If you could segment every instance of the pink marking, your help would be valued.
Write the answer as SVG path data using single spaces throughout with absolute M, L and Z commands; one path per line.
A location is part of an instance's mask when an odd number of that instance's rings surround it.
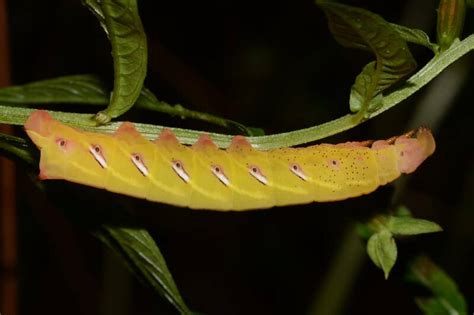
M 266 177 L 261 171 L 258 166 L 252 165 L 250 166 L 249 167 L 249 173 L 254 177 L 261 183 L 265 185 L 269 184 L 268 183 L 268 181 Z
M 230 182 L 226 175 L 222 167 L 218 165 L 211 165 L 211 170 L 212 172 L 220 181 L 222 183 L 226 186 L 229 186 Z
M 55 141 L 56 145 L 58 146 L 61 151 L 66 152 L 73 150 L 76 145 L 76 143 L 72 140 L 66 139 L 61 137 L 57 137 Z
M 336 144 L 337 147 L 349 148 L 353 148 L 368 147 L 374 141 L 368 140 L 367 141 L 355 142 L 348 142 Z
M 178 140 L 174 134 L 170 129 L 167 128 L 163 128 L 159 136 L 154 142 L 157 143 L 165 143 L 174 145 L 174 144 L 178 145 L 180 144 Z
M 182 162 L 178 160 L 172 160 L 172 168 L 176 173 L 184 182 L 188 183 L 190 179 L 190 177 L 185 170 Z
M 329 159 L 327 162 L 330 167 L 336 170 L 339 170 L 340 166 L 340 161 L 336 159 Z
M 235 150 L 252 149 L 252 147 L 251 145 L 245 137 L 243 136 L 238 135 L 233 137 L 230 145 L 228 148 L 228 150 Z
M 291 172 L 292 172 L 301 179 L 305 181 L 307 180 L 307 177 L 299 165 L 295 163 L 294 163 L 290 165 L 290 168 Z
M 392 144 L 390 144 L 385 140 L 378 140 L 373 143 L 371 147 L 372 149 L 377 150 L 383 149 L 388 147 Z
M 118 138 L 129 137 L 129 136 L 142 138 L 141 134 L 137 131 L 133 123 L 127 122 L 123 122 L 119 127 L 113 134 L 114 136 Z
M 196 143 L 192 146 L 194 147 L 199 148 L 217 148 L 217 147 L 212 140 L 208 134 L 202 134 L 198 139 Z
M 27 132 L 32 131 L 44 137 L 50 136 L 51 132 L 51 127 L 52 123 L 55 123 L 54 119 L 50 115 L 50 114 L 43 110 L 37 110 L 32 113 L 27 120 L 24 125 Z
M 138 153 L 132 153 L 131 158 L 131 159 L 133 163 L 137 168 L 143 176 L 147 176 L 149 172 L 147 166 L 146 166 L 144 161 L 142 155 Z
M 92 144 L 89 148 L 89 151 L 93 156 L 98 163 L 102 168 L 107 168 L 107 163 L 105 158 L 103 154 L 101 146 L 99 145 Z
M 63 151 L 67 150 L 68 146 L 68 142 L 63 138 L 58 138 L 56 139 L 56 143 Z

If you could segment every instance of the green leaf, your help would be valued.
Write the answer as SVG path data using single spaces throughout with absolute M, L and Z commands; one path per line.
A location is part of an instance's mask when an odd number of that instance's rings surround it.
M 14 105 L 19 104 L 25 105 L 36 104 L 65 104 L 102 105 L 107 105 L 109 100 L 106 86 L 97 76 L 89 74 L 82 75 L 73 75 L 38 81 L 18 86 L 13 86 L 0 89 L 0 102 L 6 104 Z M 262 130 L 258 128 L 251 128 L 237 122 L 205 113 L 190 110 L 178 104 L 173 106 L 165 102 L 158 100 L 154 94 L 144 86 L 135 104 L 138 108 L 160 112 L 175 116 L 200 120 L 233 130 L 244 135 L 256 136 L 264 134 Z
M 351 90 L 350 103 L 351 110 L 359 112 L 358 119 L 368 118 L 371 113 L 376 111 L 382 107 L 382 92 L 410 74 L 416 67 L 416 63 L 410 52 L 406 43 L 395 29 L 380 16 L 364 9 L 358 8 L 336 3 L 319 1 L 318 5 L 322 7 L 329 21 L 329 27 L 335 38 L 342 46 L 372 51 L 376 57 L 376 62 L 367 65 L 357 79 Z
M 105 21 L 105 16 L 100 4 L 100 0 L 83 0 L 83 4 L 95 15 L 107 36 L 109 36 L 109 32 Z
M 418 29 L 414 29 L 400 25 L 392 23 L 390 25 L 401 37 L 405 41 L 424 46 L 430 49 L 436 54 L 438 50 L 438 45 L 431 42 L 429 36 L 423 31 Z
M 391 270 L 394 265 L 397 258 L 397 249 L 395 241 L 393 238 L 391 233 L 388 230 L 384 229 L 379 232 L 373 234 L 369 239 L 367 245 L 367 252 L 369 256 L 376 266 L 383 270 L 386 279 L 387 279 Z
M 423 312 L 424 314 L 429 315 L 461 315 L 457 310 L 453 309 L 451 305 L 442 299 L 430 298 L 415 298 L 415 301 L 418 306 Z
M 136 228 L 103 226 L 102 230 L 96 232 L 97 237 L 99 238 L 127 262 L 128 267 L 136 274 L 139 279 L 152 286 L 159 294 L 163 296 L 182 314 L 192 314 L 184 302 L 177 288 L 160 251 L 152 238 L 146 230 Z
M 31 104 L 56 103 L 62 104 L 67 103 L 102 105 L 107 105 L 108 101 L 108 93 L 104 84 L 96 75 L 78 75 L 64 76 L 51 79 L 42 80 L 22 85 L 3 88 L 0 89 L 0 102 L 8 104 Z
M 449 49 L 441 53 L 430 61 L 420 70 L 398 88 L 385 96 L 382 108 L 370 114 L 368 119 L 374 118 L 399 104 L 410 97 L 434 79 L 444 70 L 465 55 L 474 50 L 474 35 L 470 35 L 463 40 L 452 44 Z M 314 126 L 289 132 L 255 137 L 248 137 L 249 142 L 256 148 L 265 150 L 295 146 L 323 139 L 327 137 L 351 129 L 363 122 L 357 118 L 358 114 L 348 114 L 327 122 Z M 91 125 L 89 115 L 70 112 L 49 111 L 53 116 L 61 122 L 92 132 L 112 133 L 119 127 L 120 122 L 114 122 L 110 124 L 101 126 Z M 8 106 L 0 103 L 0 123 L 15 125 L 23 125 L 27 118 L 33 110 L 28 108 Z M 193 144 L 202 135 L 202 131 L 187 129 L 171 128 L 180 142 L 184 144 Z M 135 127 L 147 139 L 155 139 L 157 134 L 162 130 L 163 126 L 139 123 L 135 123 Z M 232 135 L 216 133 L 209 133 L 216 145 L 221 148 L 227 148 L 232 139 Z
M 372 236 L 375 232 L 371 226 L 369 224 L 357 223 L 355 227 L 357 233 L 360 238 L 367 240 Z
M 13 136 L 6 134 L 0 133 L 0 154 L 11 158 L 15 160 L 19 160 L 27 164 L 32 165 L 36 164 L 37 160 L 34 158 L 33 149 L 34 148 L 30 147 L 27 141 L 21 138 Z
M 458 288 L 454 280 L 450 278 L 448 274 L 434 263 L 426 256 L 419 256 L 410 266 L 409 273 L 408 275 L 410 279 L 430 290 L 435 298 L 426 300 L 417 300 L 417 302 L 421 301 L 421 305 L 418 303 L 421 309 L 427 314 L 452 314 L 467 315 L 467 304 L 464 297 Z
M 412 214 L 408 207 L 407 207 L 404 205 L 400 205 L 395 209 L 394 214 L 397 217 L 412 217 Z
M 408 217 L 397 217 L 391 216 L 388 222 L 387 227 L 390 232 L 397 235 L 414 235 L 426 233 L 440 232 L 442 229 L 437 223 L 427 220 Z
M 141 94 L 138 100 L 137 101 L 137 106 L 144 109 L 155 110 L 159 108 L 164 109 L 164 108 L 168 109 L 172 109 L 174 107 L 164 102 L 160 101 L 156 98 L 156 97 L 150 90 L 145 87 L 142 88 Z M 178 115 L 178 113 L 174 113 L 172 114 Z
M 465 16 L 466 6 L 466 0 L 440 0 L 437 12 L 438 13 L 437 22 L 437 41 L 440 47 L 440 51 L 444 51 L 452 45 L 454 41 L 459 41 L 463 29 Z
M 98 123 L 104 124 L 124 113 L 132 107 L 140 94 L 146 74 L 147 68 L 147 49 L 146 36 L 138 13 L 137 0 L 103 0 L 101 1 L 89 1 L 85 3 L 94 13 L 99 19 L 99 21 L 104 29 L 108 34 L 111 43 L 114 68 L 114 89 L 111 95 L 110 103 L 106 110 L 97 113 L 95 118 Z
M 374 83 L 372 81 L 375 76 L 376 67 L 376 62 L 371 62 L 364 67 L 363 70 L 356 78 L 355 84 L 352 86 L 350 96 L 350 108 L 352 112 L 358 112 L 363 109 L 364 105 L 366 101 L 366 88 Z M 377 94 L 370 101 L 368 108 L 369 112 L 377 111 L 383 104 L 383 99 L 382 94 Z

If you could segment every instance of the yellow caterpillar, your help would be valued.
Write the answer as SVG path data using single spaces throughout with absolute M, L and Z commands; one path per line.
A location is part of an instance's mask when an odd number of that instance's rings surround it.
M 263 151 L 254 150 L 243 136 L 234 137 L 230 146 L 224 150 L 217 148 L 208 135 L 202 135 L 193 146 L 181 145 L 170 130 L 164 130 L 155 141 L 151 142 L 143 138 L 131 123 L 126 122 L 112 135 L 83 132 L 62 124 L 55 120 L 45 111 L 34 111 L 25 124 L 26 132 L 41 151 L 40 179 L 62 179 L 152 201 L 199 209 L 222 210 L 241 210 L 260 209 L 287 205 L 340 200 L 372 192 L 379 186 L 395 180 L 402 173 L 412 173 L 435 149 L 435 143 L 430 131 L 424 127 L 407 134 L 387 140 L 316 145 L 300 148 L 286 148 Z

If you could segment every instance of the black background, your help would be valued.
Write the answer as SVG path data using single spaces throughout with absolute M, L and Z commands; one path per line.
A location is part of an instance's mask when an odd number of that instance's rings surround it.
M 175 314 L 174 310 L 151 290 L 128 278 L 119 261 L 110 261 L 110 253 L 79 224 L 71 224 L 68 207 L 91 213 L 106 208 L 123 207 L 132 208 L 139 224 L 151 230 L 189 307 L 207 314 L 306 314 L 342 243 L 345 231 L 353 222 L 368 220 L 373 214 L 386 211 L 394 191 L 393 187 L 383 187 L 371 195 L 347 201 L 240 213 L 199 212 L 127 198 L 62 182 L 48 183 L 49 197 L 42 196 L 31 183 L 24 170 L 19 169 L 20 186 L 20 314 Z M 336 118 L 348 112 L 348 94 L 355 77 L 372 57 L 369 53 L 342 48 L 331 36 L 323 12 L 311 1 L 159 1 L 139 0 L 141 15 L 149 43 L 149 68 L 146 84 L 161 100 L 218 115 L 261 128 L 268 134 L 304 128 Z M 399 259 L 388 281 L 366 257 L 342 306 L 343 314 L 418 314 L 413 297 L 430 293 L 406 282 L 404 276 L 408 262 L 419 253 L 427 254 L 454 278 L 470 304 L 474 303 L 474 277 L 471 269 L 474 262 L 474 150 L 471 109 L 473 97 L 472 53 L 462 60 L 462 66 L 471 69 L 436 130 L 437 151 L 420 169 L 409 177 L 400 199 L 418 217 L 436 221 L 444 228 L 445 232 L 398 240 Z M 50 1 L 8 0 L 13 84 L 72 74 L 94 73 L 111 82 L 112 66 L 109 44 L 94 16 L 77 1 L 64 0 Z M 354 129 L 326 140 L 330 142 L 388 137 L 405 132 L 416 108 L 428 92 L 428 87 L 388 112 Z M 437 1 L 413 1 L 353 1 L 349 3 L 380 14 L 389 21 L 423 29 L 434 39 Z M 134 111 L 123 118 L 186 128 L 226 132 L 205 123 Z M 421 67 L 431 57 L 431 51 L 414 46 L 412 51 Z M 468 12 L 464 34 L 473 33 L 472 12 Z M 61 109 L 75 111 L 92 111 L 88 108 L 66 105 Z M 108 298 L 119 309 L 113 312 L 105 305 Z

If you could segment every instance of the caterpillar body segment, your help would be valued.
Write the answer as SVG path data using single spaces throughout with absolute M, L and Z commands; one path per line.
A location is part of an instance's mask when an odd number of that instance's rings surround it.
M 253 148 L 243 136 L 236 136 L 226 150 L 218 149 L 209 136 L 203 134 L 193 146 L 182 146 L 170 130 L 165 129 L 154 142 L 144 139 L 131 123 L 126 122 L 112 135 L 83 132 L 62 124 L 55 120 L 46 111 L 34 111 L 25 124 L 25 131 L 41 151 L 40 179 L 62 179 L 152 201 L 197 209 L 222 210 L 246 210 L 315 202 L 336 201 L 369 193 L 399 177 L 403 173 L 412 173 L 435 149 L 435 143 L 430 131 L 423 127 L 410 133 L 386 140 L 316 145 L 298 148 L 285 148 L 260 151 Z

